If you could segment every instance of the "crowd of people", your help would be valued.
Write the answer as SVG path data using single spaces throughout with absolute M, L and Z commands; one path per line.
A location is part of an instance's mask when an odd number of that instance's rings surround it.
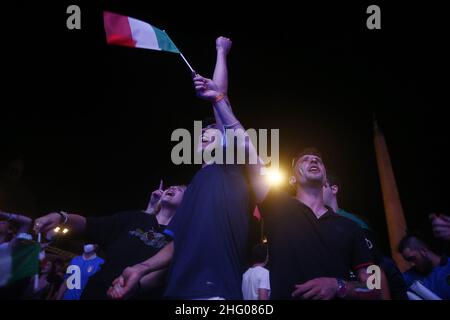
M 392 259 L 382 253 L 369 223 L 359 216 L 348 212 L 339 206 L 338 197 L 341 186 L 336 175 L 328 172 L 319 150 L 309 147 L 293 158 L 290 182 L 294 195 L 272 187 L 261 173 L 264 163 L 242 165 L 232 164 L 204 163 L 188 186 L 178 185 L 164 188 L 162 183 L 152 194 L 147 209 L 140 211 L 127 211 L 104 217 L 88 217 L 63 211 L 50 213 L 33 221 L 21 215 L 1 213 L 0 230 L 1 249 L 13 248 L 20 245 L 32 227 L 35 234 L 45 235 L 62 226 L 84 237 L 85 243 L 82 254 L 72 259 L 65 270 L 60 264 L 41 256 L 39 276 L 26 279 L 20 298 L 31 299 L 135 299 L 232 300 L 302 299 L 309 300 L 350 299 L 409 299 L 408 290 L 418 281 L 441 299 L 450 299 L 450 263 L 447 256 L 432 251 L 421 238 L 409 235 L 402 240 L 398 248 L 405 260 L 411 263 L 411 269 L 402 274 Z M 234 114 L 227 94 L 228 88 L 227 56 L 231 48 L 231 40 L 220 36 L 216 41 L 217 57 L 213 78 L 209 79 L 193 73 L 193 83 L 198 97 L 212 103 L 215 122 L 202 130 L 200 145 L 203 151 L 214 141 L 215 131 L 244 129 Z M 250 222 L 256 205 L 262 215 L 264 240 L 248 251 Z M 435 236 L 445 241 L 450 241 L 450 216 L 433 214 L 430 219 Z M 257 152 L 249 139 L 243 139 L 243 146 L 249 154 Z M 371 284 L 374 265 L 379 268 L 379 286 Z M 4 296 L 12 290 L 11 285 L 6 285 L 1 289 Z M 99 248 L 104 252 L 103 257 L 96 256 Z M 223 149 L 228 147 L 228 141 L 221 141 Z

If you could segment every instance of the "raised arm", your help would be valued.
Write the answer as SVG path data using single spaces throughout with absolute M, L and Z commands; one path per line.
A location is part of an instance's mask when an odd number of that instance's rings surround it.
M 216 39 L 216 54 L 217 52 L 216 61 L 213 77 L 213 81 L 217 86 L 219 91 L 228 96 L 228 75 L 227 58 L 228 54 L 231 49 L 232 43 L 230 39 L 225 37 L 220 37 Z
M 230 39 L 224 37 L 220 37 L 216 39 L 216 62 L 213 77 L 213 82 L 218 86 L 218 91 L 224 94 L 226 99 L 228 94 L 228 77 L 227 58 L 228 54 L 231 49 L 232 43 Z M 214 114 L 216 123 L 219 128 L 223 128 L 223 123 L 221 119 L 218 114 L 216 109 L 214 109 Z
M 32 223 L 32 219 L 26 216 L 18 214 L 8 213 L 4 212 L 0 210 L 0 217 L 12 222 L 16 223 L 19 227 L 18 229 L 18 233 L 24 233 L 28 232 L 30 228 Z
M 210 101 L 213 105 L 216 119 L 220 119 L 223 126 L 228 129 L 240 130 L 244 133 L 245 130 L 234 114 L 228 99 L 219 89 L 218 85 L 213 81 L 196 74 L 193 80 L 197 96 L 203 100 Z M 256 149 L 249 139 L 244 140 L 245 145 L 244 146 L 250 155 L 250 159 L 254 158 L 258 159 L 258 163 L 247 165 L 251 185 L 256 198 L 257 203 L 262 202 L 267 195 L 269 190 L 269 186 L 261 173 L 262 173 L 263 163 L 258 157 Z
M 69 214 L 62 212 L 64 213 L 51 213 L 39 218 L 35 220 L 34 227 L 34 231 L 37 233 L 46 233 L 59 225 L 63 224 L 70 228 L 72 233 L 80 233 L 84 231 L 86 227 L 86 218 L 80 215 L 74 214 Z

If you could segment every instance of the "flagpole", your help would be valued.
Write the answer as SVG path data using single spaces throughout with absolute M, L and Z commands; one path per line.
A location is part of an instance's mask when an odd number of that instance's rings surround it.
M 191 66 L 187 60 L 178 48 L 177 48 L 181 57 L 184 61 L 192 73 L 195 73 L 194 69 Z M 170 38 L 166 31 L 164 30 L 162 30 L 172 42 L 173 44 L 173 42 Z
M 35 275 L 34 279 L 34 283 L 33 288 L 35 293 L 38 289 L 39 285 L 39 272 Z M 41 234 L 40 231 L 37 235 L 37 241 L 39 244 L 40 246 L 41 240 Z
M 180 51 L 180 55 L 187 65 L 191 71 L 192 73 L 196 73 L 195 72 L 189 63 L 181 52 Z

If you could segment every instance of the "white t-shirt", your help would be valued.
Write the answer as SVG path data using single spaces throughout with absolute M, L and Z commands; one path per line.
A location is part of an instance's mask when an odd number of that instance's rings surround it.
M 270 283 L 269 272 L 266 268 L 259 266 L 255 266 L 257 267 L 252 267 L 247 270 L 243 275 L 242 288 L 244 300 L 258 300 L 258 289 L 265 289 L 269 290 L 270 295 Z

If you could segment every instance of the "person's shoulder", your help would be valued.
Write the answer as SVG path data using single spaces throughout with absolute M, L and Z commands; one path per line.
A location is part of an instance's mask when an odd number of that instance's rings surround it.
M 260 266 L 258 266 L 257 269 L 258 273 L 259 273 L 264 275 L 269 274 L 269 270 L 267 268 Z
M 126 211 L 121 211 L 114 214 L 114 217 L 127 221 L 127 222 L 133 220 L 140 219 L 144 219 L 148 214 L 142 210 L 124 210 Z
M 340 224 L 344 227 L 349 230 L 356 231 L 361 231 L 361 228 L 356 222 L 349 218 L 341 215 L 335 212 L 333 212 L 332 215 L 335 220 L 336 218 L 336 222 Z
M 263 215 L 267 214 L 269 212 L 273 212 L 284 213 L 290 211 L 290 208 L 294 207 L 298 201 L 291 196 L 287 192 L 275 188 L 271 188 L 268 193 L 264 199 L 259 205 L 260 210 Z
M 252 272 L 252 268 L 251 267 L 247 269 L 243 274 L 243 276 L 247 276 L 248 275 Z
M 95 259 L 97 263 L 102 264 L 106 261 L 102 258 L 97 256 L 96 259 Z
M 361 228 L 368 230 L 370 230 L 369 224 L 364 216 L 355 214 L 344 210 L 345 209 L 339 208 L 336 212 L 336 214 L 348 220 L 352 221 L 358 225 Z
M 272 187 L 269 191 L 267 195 L 265 200 L 275 202 L 282 203 L 287 205 L 291 205 L 297 203 L 295 202 L 299 202 L 292 196 L 287 192 L 284 190 Z
M 142 211 L 132 215 L 130 222 L 132 224 L 142 228 L 153 228 L 156 230 L 154 231 L 162 232 L 168 227 L 166 226 L 160 225 L 157 219 L 157 214 L 152 213 L 152 214 L 147 213 Z
M 239 181 L 248 182 L 248 177 L 247 170 L 245 170 L 246 166 L 242 164 L 218 164 L 214 166 L 218 169 L 215 170 L 220 170 L 221 173 L 225 179 L 232 179 L 232 181 Z
M 445 255 L 442 257 L 442 261 L 438 267 L 438 268 L 446 271 L 450 271 L 450 258 Z
M 409 269 L 403 272 L 402 273 L 403 278 L 407 281 L 410 280 L 416 280 L 423 277 L 423 276 L 419 274 L 412 268 Z
M 76 256 L 71 259 L 70 264 L 76 264 L 81 261 L 83 261 L 82 256 L 80 255 L 78 256 Z

